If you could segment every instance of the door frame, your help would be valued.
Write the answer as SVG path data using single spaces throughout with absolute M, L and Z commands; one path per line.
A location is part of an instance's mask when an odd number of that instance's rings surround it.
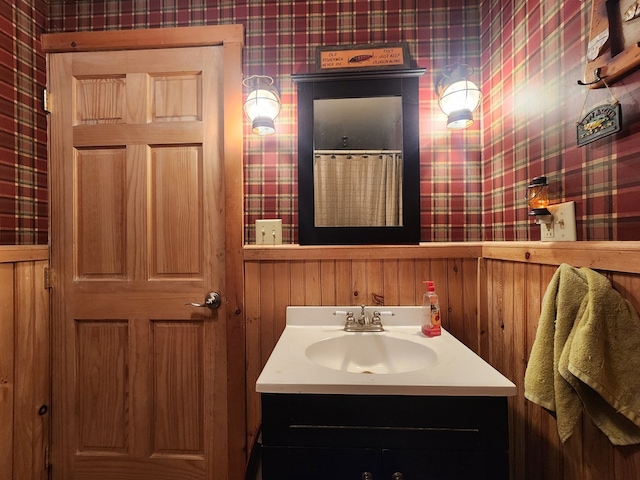
M 244 41 L 244 27 L 240 25 L 221 25 L 216 26 L 178 27 L 114 31 L 75 32 L 48 34 L 42 35 L 42 46 L 45 53 L 82 52 L 117 50 L 157 49 L 204 46 L 222 46 L 224 62 L 223 84 L 224 98 L 224 114 L 223 139 L 225 180 L 225 265 L 226 287 L 227 371 L 228 407 L 227 417 L 228 429 L 228 471 L 230 480 L 243 478 L 247 454 L 246 431 L 245 340 L 242 249 L 243 245 L 243 129 L 242 94 L 242 49 Z M 54 211 L 51 204 L 50 220 L 52 231 L 57 231 L 64 220 L 62 213 Z M 60 433 L 52 430 L 52 452 L 54 461 L 60 439 L 55 438 Z M 58 257 L 57 252 L 50 251 L 51 258 Z

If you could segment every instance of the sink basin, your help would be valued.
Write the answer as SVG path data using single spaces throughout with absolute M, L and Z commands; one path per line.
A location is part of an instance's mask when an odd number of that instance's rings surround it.
M 390 337 L 377 333 L 355 333 L 321 340 L 313 343 L 306 348 L 305 353 L 309 360 L 324 367 L 345 372 L 369 374 L 381 374 L 404 373 L 415 371 L 434 365 L 438 360 L 438 355 L 434 350 L 425 345 L 407 340 Z
M 426 338 L 420 331 L 422 306 L 385 306 L 382 313 L 383 332 L 344 332 L 345 312 L 354 308 L 340 305 L 336 306 L 287 306 L 285 327 L 256 382 L 256 390 L 261 393 L 376 395 L 490 396 L 511 396 L 517 393 L 515 385 L 443 328 L 441 337 Z M 368 307 L 366 313 L 369 317 L 380 307 Z

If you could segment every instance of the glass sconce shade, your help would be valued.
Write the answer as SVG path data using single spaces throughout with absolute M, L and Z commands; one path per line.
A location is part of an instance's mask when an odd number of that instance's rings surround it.
M 252 123 L 252 129 L 253 133 L 263 136 L 275 133 L 274 119 L 278 116 L 281 106 L 280 97 L 276 89 L 272 86 L 273 82 L 272 77 L 255 75 L 244 80 L 243 84 L 250 87 L 251 90 L 246 99 L 244 105 L 244 112 Z
M 548 209 L 549 203 L 547 178 L 543 176 L 534 178 L 528 187 L 528 194 L 527 196 L 529 208 L 531 209 L 529 215 L 551 215 Z
M 473 117 L 472 113 L 478 108 L 481 97 L 481 92 L 477 85 L 468 79 L 473 71 L 468 65 L 455 65 L 446 67 L 438 84 L 439 105 L 441 109 L 448 117 L 447 124 L 447 128 L 454 130 L 468 128 L 473 122 Z

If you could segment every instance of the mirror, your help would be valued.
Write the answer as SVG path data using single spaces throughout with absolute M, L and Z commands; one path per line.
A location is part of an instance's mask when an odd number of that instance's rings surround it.
M 299 244 L 311 244 L 418 243 L 420 238 L 418 105 L 418 79 L 424 73 L 424 69 L 373 72 L 294 75 L 293 79 L 298 85 L 298 157 Z
M 314 99 L 314 158 L 313 163 L 314 227 L 347 227 L 402 226 L 402 100 L 399 96 L 331 99 Z

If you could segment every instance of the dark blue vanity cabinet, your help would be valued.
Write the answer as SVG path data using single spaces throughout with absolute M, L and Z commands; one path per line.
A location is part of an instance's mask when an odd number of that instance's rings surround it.
M 459 480 L 472 478 L 476 480 L 507 480 L 509 476 L 508 467 L 508 425 L 506 397 L 453 397 L 431 396 L 281 394 L 262 393 L 262 460 L 263 480 Z

